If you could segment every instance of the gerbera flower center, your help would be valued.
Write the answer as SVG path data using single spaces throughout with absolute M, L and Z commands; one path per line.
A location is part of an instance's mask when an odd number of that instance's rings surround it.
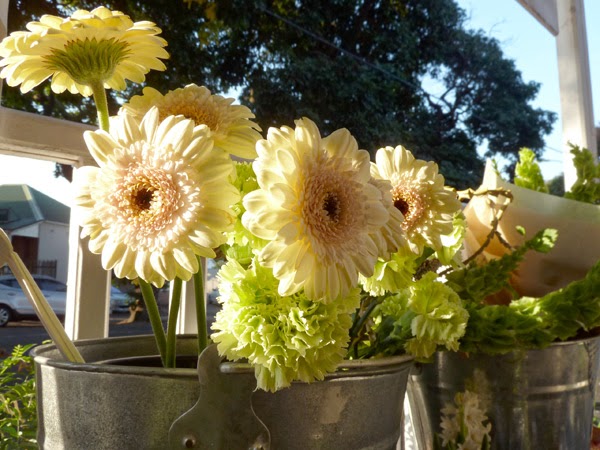
M 221 123 L 221 119 L 217 111 L 208 104 L 199 105 L 192 102 L 179 101 L 174 103 L 168 103 L 160 107 L 160 112 L 161 120 L 171 115 L 182 115 L 185 117 L 194 121 L 197 126 L 203 124 L 207 126 L 214 132 L 218 131 Z
M 392 194 L 394 205 L 403 215 L 405 220 L 401 223 L 404 230 L 408 230 L 414 228 L 426 212 L 428 203 L 427 199 L 422 192 L 409 186 L 399 184 L 392 187 Z
M 407 216 L 409 212 L 409 203 L 407 202 L 402 198 L 397 198 L 399 199 L 394 199 L 394 206 L 404 215 L 402 216 Z
M 118 64 L 129 55 L 128 43 L 114 39 L 100 40 L 86 38 L 82 40 L 75 40 L 67 42 L 63 49 L 53 49 L 49 55 L 43 57 L 49 70 L 60 72 L 65 72 L 78 83 L 85 85 L 89 85 L 94 82 L 103 82 L 112 76 Z
M 335 222 L 339 221 L 340 213 L 340 207 L 338 199 L 336 193 L 327 193 L 327 194 L 324 200 L 323 208 L 331 220 Z
M 324 170 L 307 178 L 305 182 L 302 215 L 308 230 L 314 241 L 323 244 L 332 244 L 347 243 L 354 230 L 357 216 L 352 214 L 352 210 L 359 207 L 354 204 L 353 198 L 354 190 L 349 180 L 345 179 L 336 171 Z
M 119 234 L 124 242 L 134 250 L 145 249 L 152 251 L 169 248 L 177 243 L 179 235 L 185 233 L 194 217 L 194 212 L 200 205 L 195 201 L 196 195 L 189 181 L 185 176 L 179 176 L 180 167 L 171 167 L 171 170 L 155 166 L 147 160 L 142 159 L 137 163 L 128 163 L 121 166 L 117 172 L 113 172 L 116 176 L 116 184 L 111 185 L 112 194 L 108 198 L 103 221 Z M 155 161 L 160 165 L 162 161 Z
M 140 189 L 136 191 L 132 192 L 131 199 L 131 203 L 134 208 L 138 208 L 139 211 L 144 211 L 150 208 L 153 197 L 155 191 L 144 186 Z

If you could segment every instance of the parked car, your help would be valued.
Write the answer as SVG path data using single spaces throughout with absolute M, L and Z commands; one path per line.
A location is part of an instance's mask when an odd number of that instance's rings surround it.
M 0 276 L 0 327 L 6 326 L 8 322 L 37 317 L 30 301 L 21 288 L 14 276 L 10 275 Z M 66 286 L 47 282 L 39 283 L 37 279 L 35 280 L 40 286 L 40 288 L 54 311 L 59 316 L 64 316 L 65 312 L 66 298 Z M 52 278 L 48 277 L 50 281 L 58 282 Z M 46 287 L 42 289 L 42 285 Z
M 18 282 L 13 275 L 2 275 L 0 278 L 0 326 L 5 326 L 10 320 L 35 319 L 36 317 L 35 312 L 28 299 L 22 291 Z M 65 315 L 66 303 L 66 284 L 51 277 L 44 275 L 34 274 L 32 276 L 54 311 L 59 317 Z M 127 312 L 131 298 L 126 294 L 111 286 L 110 309 L 111 313 L 119 311 Z
M 111 285 L 110 306 L 110 313 L 121 312 L 129 312 L 129 305 L 133 302 L 133 298 L 129 295 L 121 291 L 117 288 Z

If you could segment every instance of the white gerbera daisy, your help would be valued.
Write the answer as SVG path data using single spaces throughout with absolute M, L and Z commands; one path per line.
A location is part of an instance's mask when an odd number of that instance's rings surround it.
M 226 153 L 212 151 L 212 141 L 207 137 L 205 127 L 194 127 L 193 122 L 180 116 L 171 116 L 160 123 L 157 109 L 153 107 L 140 122 L 130 114 L 113 118 L 110 134 L 101 130 L 85 133 L 86 144 L 100 167 L 88 167 L 83 170 L 75 203 L 82 228 L 82 235 L 90 237 L 89 247 L 92 253 L 101 253 L 104 269 L 113 269 L 118 277 L 134 278 L 139 277 L 160 287 L 166 281 L 177 277 L 187 280 L 199 269 L 197 256 L 215 257 L 213 249 L 224 242 L 223 231 L 231 228 L 236 217 L 230 206 L 239 200 L 239 193 L 229 181 L 234 166 Z
M 368 151 L 358 149 L 356 141 L 347 130 L 341 129 L 322 139 L 317 126 L 308 119 L 297 120 L 295 129 L 287 127 L 269 129 L 268 138 L 257 143 L 258 156 L 253 165 L 260 188 L 246 195 L 243 201 L 246 211 L 242 217 L 243 225 L 257 236 L 270 242 L 260 251 L 260 263 L 273 269 L 274 275 L 280 282 L 278 291 L 281 296 L 291 295 L 303 288 L 307 297 L 312 300 L 327 302 L 346 296 L 357 283 L 359 273 L 370 277 L 380 252 L 378 244 L 383 240 L 378 234 L 387 223 L 390 215 L 382 193 L 370 180 Z
M 380 148 L 376 154 L 376 163 L 372 163 L 371 173 L 374 178 L 389 180 L 392 186 L 392 196 L 395 205 L 405 217 L 402 226 L 411 249 L 414 253 L 421 254 L 425 245 L 437 251 L 442 248 L 441 236 L 451 234 L 453 230 L 453 220 L 455 213 L 462 208 L 455 192 L 445 186 L 443 176 L 438 173 L 438 167 L 435 163 L 415 159 L 410 151 L 401 146 Z
M 206 87 L 190 84 L 184 88 L 171 91 L 164 96 L 154 88 L 148 87 L 144 88 L 143 95 L 132 97 L 130 101 L 121 108 L 131 114 L 144 115 L 153 105 L 158 108 L 162 119 L 170 115 L 176 115 L 180 114 L 194 121 L 196 125 L 206 125 L 209 129 L 209 135 L 214 141 L 214 146 L 238 157 L 251 159 L 256 157 L 255 143 L 262 137 L 259 132 L 261 128 L 250 119 L 255 117 L 248 107 L 241 105 L 233 105 L 234 99 L 212 94 Z
M 0 66 L 4 67 L 0 74 L 10 86 L 21 85 L 21 92 L 27 92 L 52 76 L 51 87 L 54 92 L 59 93 L 66 90 L 86 96 L 92 95 L 92 84 L 119 90 L 126 89 L 126 79 L 142 83 L 148 70 L 166 70 L 161 60 L 170 56 L 164 49 L 167 41 L 157 36 L 162 31 L 153 23 L 144 21 L 133 23 L 129 17 L 120 12 L 101 7 L 90 12 L 80 9 L 67 19 L 46 14 L 37 22 L 27 23 L 28 32 L 14 32 L 0 43 Z

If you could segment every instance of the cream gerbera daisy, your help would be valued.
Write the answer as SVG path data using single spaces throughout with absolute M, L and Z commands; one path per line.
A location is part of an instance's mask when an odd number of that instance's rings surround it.
M 395 206 L 401 211 L 404 216 L 402 226 L 411 249 L 414 253 L 421 254 L 424 247 L 428 246 L 435 250 L 442 249 L 441 235 L 450 235 L 453 231 L 453 220 L 456 212 L 461 210 L 460 202 L 453 191 L 445 186 L 443 176 L 438 173 L 438 167 L 435 163 L 415 159 L 410 151 L 401 146 L 395 148 L 387 147 L 379 149 L 376 154 L 376 163 L 371 164 L 371 175 L 375 178 L 389 180 L 392 186 L 392 195 Z
M 379 254 L 377 234 L 388 221 L 390 215 L 381 192 L 370 180 L 368 152 L 358 149 L 356 141 L 347 130 L 341 129 L 322 139 L 316 125 L 308 119 L 297 120 L 295 130 L 287 127 L 269 129 L 268 138 L 257 143 L 258 156 L 253 165 L 260 188 L 246 195 L 243 201 L 246 211 L 242 217 L 243 224 L 255 235 L 270 242 L 260 252 L 260 263 L 272 268 L 276 278 L 280 280 L 279 293 L 283 296 L 291 295 L 303 288 L 308 299 L 327 302 L 346 296 L 357 283 L 359 273 L 370 277 Z
M 233 105 L 234 99 L 211 94 L 210 90 L 203 86 L 191 84 L 183 88 L 173 90 L 164 95 L 155 89 L 150 87 L 144 88 L 143 95 L 132 97 L 128 103 L 123 106 L 122 110 L 132 114 L 143 115 L 153 106 L 158 107 L 162 119 L 169 115 L 176 115 L 180 114 L 193 121 L 198 125 L 206 125 L 210 130 L 209 135 L 214 141 L 214 146 L 241 158 L 252 159 L 256 157 L 255 143 L 262 137 L 259 132 L 261 128 L 250 119 L 255 117 L 248 107 L 241 105 Z
M 180 116 L 171 116 L 160 123 L 158 109 L 152 108 L 140 121 L 130 114 L 113 118 L 110 134 L 101 130 L 84 133 L 86 144 L 99 166 L 80 169 L 82 176 L 75 201 L 83 236 L 90 236 L 89 248 L 94 253 L 101 253 L 103 268 L 115 270 L 116 277 L 139 278 L 161 287 L 165 281 L 178 277 L 187 281 L 199 269 L 197 256 L 215 257 L 213 249 L 224 242 L 223 231 L 231 228 L 236 217 L 230 206 L 239 200 L 239 193 L 229 181 L 234 166 L 226 153 L 212 151 L 212 141 L 206 136 L 206 127 L 194 127 L 193 122 Z
M 93 85 L 121 90 L 126 88 L 126 79 L 142 83 L 148 70 L 165 70 L 160 58 L 168 58 L 165 40 L 157 36 L 162 31 L 154 24 L 146 21 L 133 23 L 129 17 L 120 12 L 101 7 L 92 11 L 78 10 L 68 19 L 45 14 L 38 22 L 27 23 L 28 32 L 14 32 L 0 43 L 1 68 L 0 77 L 5 78 L 10 86 L 21 85 L 21 92 L 27 92 L 52 76 L 51 87 L 54 92 L 59 93 L 66 90 L 86 96 L 91 96 Z

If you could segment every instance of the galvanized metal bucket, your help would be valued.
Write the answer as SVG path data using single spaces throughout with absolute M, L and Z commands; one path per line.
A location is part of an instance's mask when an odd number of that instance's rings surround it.
M 229 450 L 229 446 L 208 446 L 185 435 L 176 435 L 181 431 L 172 424 L 183 420 L 194 407 L 202 393 L 196 368 L 168 369 L 144 366 L 146 358 L 157 354 L 153 336 L 127 337 L 80 341 L 76 344 L 87 364 L 76 364 L 65 361 L 53 345 L 44 345 L 34 349 L 38 390 L 38 441 L 41 448 L 54 450 L 123 449 L 221 448 Z M 403 401 L 412 360 L 408 355 L 377 360 L 349 361 L 323 381 L 309 384 L 295 382 L 292 387 L 273 394 L 257 391 L 252 394 L 252 409 L 269 430 L 270 441 L 263 444 L 263 449 L 396 449 L 403 427 Z M 226 378 L 240 373 L 253 376 L 252 368 L 225 362 L 220 369 Z M 178 339 L 178 354 L 195 355 L 195 336 L 183 336 Z M 224 435 L 237 433 L 234 420 L 231 429 L 221 431 Z M 208 405 L 208 415 L 219 415 L 212 405 Z M 202 429 L 207 423 L 194 423 L 192 429 Z M 133 361 L 142 358 L 141 366 L 128 365 Z M 246 407 L 240 399 L 240 413 Z M 228 380 L 229 387 L 236 383 Z
M 589 449 L 591 435 L 596 382 L 600 359 L 598 350 L 600 336 L 586 339 L 553 344 L 542 350 L 517 351 L 500 356 L 446 352 L 437 352 L 433 364 L 416 364 L 411 373 L 408 390 L 412 421 L 420 450 L 430 450 L 434 448 L 434 437 L 441 432 L 441 409 L 454 402 L 455 394 L 468 389 L 477 393 L 486 409 L 487 415 L 491 423 L 491 448 L 511 450 L 526 449 L 557 449 L 566 450 Z

